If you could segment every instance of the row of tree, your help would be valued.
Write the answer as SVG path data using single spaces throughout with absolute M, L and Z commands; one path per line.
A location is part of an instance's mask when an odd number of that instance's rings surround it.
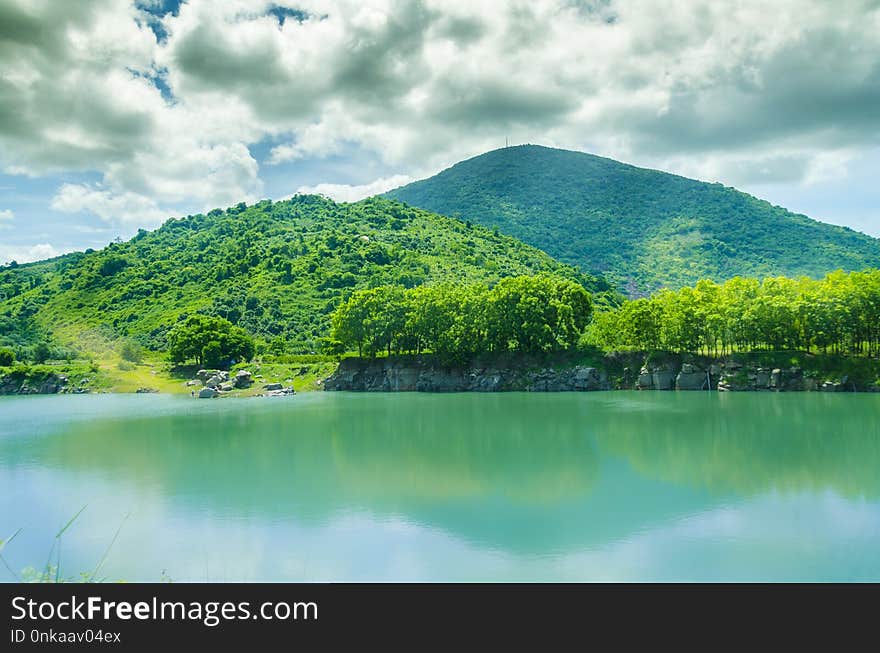
M 485 285 L 444 283 L 407 289 L 396 284 L 356 291 L 338 307 L 332 317 L 331 348 L 337 351 L 357 350 L 360 355 L 374 356 L 379 353 L 421 353 L 427 351 L 443 354 L 454 354 L 508 351 L 541 352 L 575 348 L 589 322 L 592 310 L 591 296 L 581 285 L 563 278 L 543 274 L 504 278 L 491 288 Z
M 721 355 L 731 352 L 763 349 L 778 350 L 804 350 L 861 355 L 880 355 L 880 269 L 854 273 L 835 272 L 820 280 L 777 277 L 762 280 L 736 277 L 722 284 L 704 280 L 678 291 L 664 290 L 651 297 L 626 302 L 617 309 L 596 315 L 587 334 L 587 341 L 608 350 L 663 350 Z

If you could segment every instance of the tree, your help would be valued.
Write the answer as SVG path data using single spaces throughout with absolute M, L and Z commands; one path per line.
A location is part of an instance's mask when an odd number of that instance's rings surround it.
M 48 342 L 44 341 L 39 341 L 33 348 L 31 356 L 32 360 L 36 363 L 43 363 L 52 357 L 52 350 Z
M 15 360 L 15 355 L 13 350 L 9 348 L 0 348 L 0 366 L 9 366 L 13 364 Z
M 127 339 L 122 345 L 120 349 L 120 355 L 123 360 L 134 363 L 141 363 L 143 356 L 142 347 L 137 343 Z
M 661 346 L 662 307 L 656 300 L 652 299 L 641 298 L 627 303 L 621 308 L 618 322 L 616 326 L 619 331 L 619 337 L 627 347 L 645 351 L 658 350 Z
M 588 324 L 592 309 L 591 295 L 578 283 L 548 275 L 504 278 L 491 291 L 482 285 L 445 283 L 408 289 L 396 285 L 356 291 L 333 314 L 331 338 L 346 347 L 356 347 L 360 355 L 372 356 L 381 351 L 431 352 L 442 354 L 470 354 L 486 351 L 504 351 L 511 349 L 527 352 L 560 350 L 574 347 Z
M 193 315 L 174 327 L 168 334 L 169 354 L 173 362 L 182 363 L 188 360 L 194 360 L 197 364 L 212 367 L 226 367 L 234 361 L 249 360 L 254 354 L 254 341 L 244 330 L 219 317 L 203 315 Z

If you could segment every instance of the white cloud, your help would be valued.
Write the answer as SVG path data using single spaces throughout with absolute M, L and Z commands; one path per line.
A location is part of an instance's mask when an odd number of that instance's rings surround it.
M 20 263 L 24 263 L 52 258 L 61 254 L 55 247 L 48 243 L 40 243 L 40 244 L 21 246 L 10 246 L 0 245 L 0 263 L 4 264 L 14 261 Z
M 117 224 L 140 224 L 153 226 L 161 222 L 163 218 L 168 217 L 150 198 L 135 193 L 127 192 L 116 194 L 84 185 L 72 184 L 64 184 L 51 202 L 51 208 L 58 211 L 73 213 L 88 211 L 96 215 L 106 222 Z
M 78 206 L 111 221 L 157 221 L 159 213 L 208 208 L 260 197 L 260 168 L 247 146 L 266 141 L 276 142 L 267 163 L 291 162 L 341 153 L 343 144 L 371 151 L 390 169 L 426 173 L 512 140 L 587 150 L 637 163 L 719 178 L 725 182 L 815 182 L 844 173 L 851 155 L 880 145 L 880 69 L 880 6 L 867 0 L 783 0 L 769 4 L 762 0 L 644 3 L 637 0 L 556 0 L 476 2 L 465 0 L 304 0 L 295 4 L 304 14 L 281 21 L 268 10 L 277 5 L 269 0 L 190 0 L 174 15 L 157 16 L 158 3 L 104 0 L 87 3 L 29 3 L 0 0 L 0 21 L 16 26 L 15 35 L 0 42 L 0 167 L 19 174 L 44 175 L 60 171 L 98 171 L 101 185 L 58 192 L 58 206 Z M 150 26 L 159 23 L 165 38 L 158 40 Z
M 342 202 L 354 202 L 364 198 L 383 193 L 398 187 L 414 181 L 414 178 L 408 175 L 395 175 L 390 177 L 379 178 L 369 183 L 361 185 L 331 184 L 325 183 L 312 186 L 302 186 L 297 189 L 297 194 L 320 194 Z
M 5 210 L 0 210 L 0 229 L 6 229 L 10 227 L 9 223 L 15 218 L 14 214 L 12 210 L 8 209 L 3 209 Z

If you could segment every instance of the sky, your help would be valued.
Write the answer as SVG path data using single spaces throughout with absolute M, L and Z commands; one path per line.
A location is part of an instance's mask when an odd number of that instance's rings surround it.
M 298 192 L 319 192 L 348 202 L 431 175 L 458 161 L 510 143 L 532 143 L 590 152 L 630 163 L 731 185 L 812 217 L 880 236 L 880 0 L 736 0 L 533 0 L 529 2 L 474 0 L 188 0 L 0 0 L 0 262 L 35 260 L 132 236 L 139 228 L 154 228 L 168 218 L 265 198 L 282 199 Z

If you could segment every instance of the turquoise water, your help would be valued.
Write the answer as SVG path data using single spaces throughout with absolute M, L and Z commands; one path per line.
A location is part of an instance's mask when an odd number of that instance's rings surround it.
M 13 571 L 45 565 L 55 532 L 81 508 L 87 506 L 61 540 L 62 576 L 92 570 L 122 525 L 102 570 L 109 579 L 194 581 L 627 580 L 880 580 L 880 395 L 608 392 L 563 394 L 368 394 L 316 393 L 288 398 L 203 400 L 159 395 L 125 395 L 0 398 L 0 538 L 22 529 L 3 554 Z

